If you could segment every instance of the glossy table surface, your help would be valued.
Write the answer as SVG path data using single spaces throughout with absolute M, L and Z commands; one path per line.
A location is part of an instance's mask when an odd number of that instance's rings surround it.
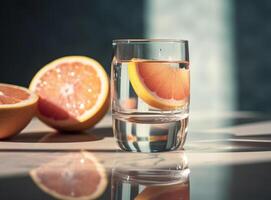
M 132 199 L 145 188 L 135 190 L 127 185 L 127 177 L 121 178 L 113 176 L 119 171 L 125 168 L 126 172 L 133 170 L 147 173 L 152 172 L 147 181 L 160 180 L 160 170 L 165 170 L 184 184 L 189 185 L 177 199 L 187 199 L 187 194 L 192 199 L 222 200 L 227 199 L 271 199 L 271 192 L 270 188 L 271 180 L 271 116 L 249 112 L 236 112 L 210 113 L 200 112 L 191 114 L 188 135 L 184 150 L 158 153 L 136 153 L 122 152 L 118 148 L 113 138 L 110 114 L 106 116 L 96 127 L 83 134 L 61 134 L 34 119 L 22 133 L 8 140 L 0 141 L 0 199 L 55 199 L 38 188 L 29 175 L 29 171 L 66 155 L 76 154 L 82 150 L 90 152 L 95 156 L 106 169 L 108 180 L 107 190 L 98 199 Z M 117 191 L 112 188 L 115 188 L 116 180 L 120 181 L 121 189 Z M 146 175 L 140 178 L 146 180 Z M 191 173 L 182 173 L 186 171 Z M 167 199 L 171 199 L 169 195 Z

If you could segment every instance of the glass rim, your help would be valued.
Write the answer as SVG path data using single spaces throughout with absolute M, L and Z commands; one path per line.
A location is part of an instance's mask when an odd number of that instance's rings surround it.
M 125 44 L 142 43 L 153 43 L 151 42 L 156 43 L 182 43 L 187 44 L 188 42 L 188 40 L 178 39 L 115 39 L 115 41 L 114 39 L 112 43 L 113 45 L 120 44 Z

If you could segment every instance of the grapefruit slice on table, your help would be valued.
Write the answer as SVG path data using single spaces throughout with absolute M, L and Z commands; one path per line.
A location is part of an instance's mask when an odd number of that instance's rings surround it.
M 164 62 L 154 61 L 150 61 L 138 60 L 134 59 L 128 63 L 128 70 L 129 78 L 135 92 L 141 99 L 152 107 L 164 110 L 172 110 L 184 106 L 187 102 L 189 97 L 190 85 L 189 70 L 170 65 L 176 65 L 177 63 Z M 188 65 L 188 62 L 183 62 L 182 64 Z
M 78 153 L 71 153 L 61 157 L 60 158 L 45 164 L 37 168 L 30 171 L 30 176 L 40 189 L 52 196 L 59 199 L 78 200 L 84 200 L 95 199 L 101 195 L 105 191 L 107 184 L 107 177 L 105 169 L 94 156 L 93 154 L 86 152 L 82 152 Z
M 31 82 L 29 88 L 39 96 L 38 109 L 38 117 L 47 124 L 55 128 L 63 130 L 84 130 L 94 125 L 103 117 L 107 110 L 109 105 L 109 83 L 107 74 L 101 65 L 93 59 L 82 56 L 69 56 L 60 58 L 48 64 L 37 73 Z
M 13 85 L 0 83 L 0 139 L 6 138 L 14 135 L 20 132 L 31 120 L 35 113 L 38 99 L 36 95 L 25 88 Z

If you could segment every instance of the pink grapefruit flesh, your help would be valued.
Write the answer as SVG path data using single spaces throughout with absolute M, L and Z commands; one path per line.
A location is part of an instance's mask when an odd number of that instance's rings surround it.
M 164 110 L 169 110 L 184 106 L 187 102 L 190 94 L 190 87 L 189 70 L 177 67 L 176 64 L 185 65 L 188 67 L 188 63 L 184 62 L 180 63 L 176 63 L 156 61 L 132 60 L 128 65 L 128 70 L 130 81 L 137 95 L 142 99 L 148 104 L 153 107 Z
M 41 69 L 33 79 L 30 85 L 30 89 L 36 93 L 37 93 L 40 98 L 38 103 L 39 117 L 40 119 L 49 125 L 58 129 L 69 130 L 82 130 L 90 127 L 97 123 L 107 111 L 109 103 L 109 88 L 108 77 L 102 66 L 95 60 L 87 57 L 79 56 L 68 56 L 56 60 L 50 63 Z

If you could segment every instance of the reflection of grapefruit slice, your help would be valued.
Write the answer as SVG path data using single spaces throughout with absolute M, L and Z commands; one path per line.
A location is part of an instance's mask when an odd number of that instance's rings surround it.
M 130 81 L 137 95 L 142 99 L 148 104 L 153 107 L 165 110 L 170 110 L 175 109 L 181 107 L 185 105 L 189 96 L 189 70 L 180 68 L 179 69 L 179 65 L 183 65 L 188 66 L 188 62 L 178 63 L 171 63 L 167 62 L 151 61 L 133 60 L 128 63 L 128 70 Z M 178 66 L 172 66 L 177 64 Z
M 20 132 L 30 121 L 35 114 L 38 97 L 34 94 L 24 88 L 12 85 L 6 84 L 0 84 L 0 139 L 8 137 Z
M 38 168 L 32 170 L 30 174 L 35 183 L 45 192 L 51 195 L 56 198 L 60 199 L 77 200 L 84 200 L 95 199 L 101 195 L 105 191 L 107 183 L 107 178 L 106 173 L 104 168 L 97 160 L 92 154 L 85 152 L 79 153 L 73 153 L 69 154 L 49 163 L 43 165 Z
M 90 58 L 81 56 L 68 56 L 56 60 L 48 64 L 39 71 L 33 79 L 30 85 L 30 89 L 38 94 L 40 98 L 39 103 L 38 101 L 39 118 L 50 126 L 60 129 L 67 130 L 82 130 L 91 127 L 101 119 L 107 111 L 109 103 L 109 86 L 108 77 L 102 66 L 96 61 Z
M 136 109 L 137 105 L 137 102 L 135 98 L 127 98 L 127 99 L 120 101 L 120 106 L 124 109 L 126 110 L 131 109 Z
M 135 199 L 136 200 L 162 200 L 166 199 L 171 200 L 189 200 L 189 188 L 187 184 L 173 184 L 175 185 L 156 186 L 150 186 L 145 188 Z

